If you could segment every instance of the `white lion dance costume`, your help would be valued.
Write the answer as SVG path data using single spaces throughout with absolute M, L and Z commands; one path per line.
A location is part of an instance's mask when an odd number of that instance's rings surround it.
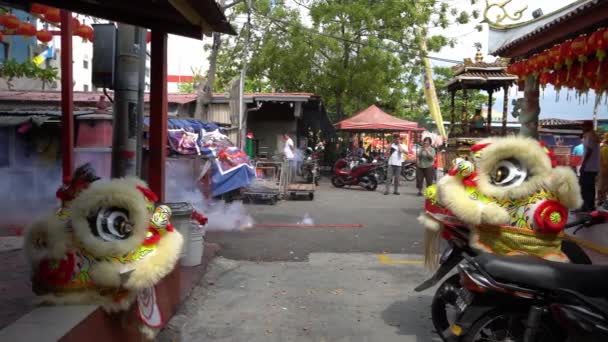
M 428 266 L 437 266 L 438 235 L 445 224 L 468 226 L 471 230 L 471 246 L 482 251 L 507 255 L 526 254 L 557 261 L 569 261 L 560 249 L 564 230 L 568 217 L 568 210 L 580 207 L 582 203 L 578 181 L 573 171 L 567 167 L 556 167 L 552 152 L 534 139 L 512 136 L 485 139 L 471 148 L 471 161 L 457 158 L 453 169 L 434 186 L 428 188 L 426 192 L 425 212 L 418 219 L 426 227 L 426 260 Z
M 179 257 L 183 241 L 181 234 L 170 224 L 171 209 L 165 205 L 155 206 L 158 199 L 142 180 L 134 178 L 116 179 L 109 181 L 99 180 L 89 166 L 85 165 L 77 169 L 70 184 L 61 188 L 57 193 L 62 202 L 62 207 L 55 213 L 31 225 L 27 231 L 24 248 L 32 269 L 33 288 L 41 303 L 52 304 L 100 304 L 109 312 L 127 310 L 137 299 L 142 331 L 152 339 L 163 322 L 155 297 L 154 285 L 173 270 Z

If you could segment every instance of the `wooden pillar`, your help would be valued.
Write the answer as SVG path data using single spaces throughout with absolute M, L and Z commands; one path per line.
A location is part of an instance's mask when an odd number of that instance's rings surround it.
M 156 30 L 152 30 L 151 49 L 151 76 L 150 99 L 149 156 L 149 163 L 148 182 L 151 190 L 159 196 L 159 200 L 163 203 L 165 196 L 165 166 L 166 156 L 167 134 L 168 107 L 167 96 L 167 33 Z
M 491 89 L 489 90 L 488 91 L 488 104 L 487 123 L 487 127 L 486 129 L 489 135 L 491 135 L 492 129 L 491 124 L 492 126 L 492 116 L 493 96 L 493 90 Z
M 463 100 L 462 119 L 462 125 L 463 133 L 465 136 L 469 134 L 469 129 L 468 108 L 468 94 L 467 89 L 463 89 L 463 96 L 464 102 Z
M 455 111 L 455 91 L 452 91 L 451 94 L 451 109 L 450 128 L 449 127 L 450 136 L 451 134 L 452 136 L 455 125 L 456 120 Z
M 502 121 L 502 134 L 504 137 L 507 133 L 507 127 L 508 107 L 508 94 L 509 86 L 504 86 L 503 110 Z
M 538 118 L 540 113 L 539 96 L 539 84 L 536 77 L 531 75 L 525 79 L 524 98 L 522 109 L 519 118 L 521 125 L 520 134 L 527 137 L 538 138 Z
M 61 10 L 61 106 L 62 110 L 61 125 L 62 136 L 61 141 L 62 171 L 63 183 L 67 184 L 71 178 L 74 167 L 74 128 L 73 105 L 73 79 L 72 50 L 72 16 L 71 11 Z

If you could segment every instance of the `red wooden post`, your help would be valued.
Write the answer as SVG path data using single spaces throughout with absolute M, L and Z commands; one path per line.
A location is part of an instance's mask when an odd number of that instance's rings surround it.
M 168 105 L 167 96 L 167 33 L 156 30 L 152 30 L 151 49 L 151 78 L 150 97 L 149 156 L 149 163 L 148 182 L 151 190 L 155 192 L 159 197 L 160 201 L 164 201 L 165 189 L 165 168 L 167 136 Z
M 72 16 L 71 11 L 61 10 L 61 97 L 62 117 L 61 121 L 62 137 L 61 145 L 62 165 L 62 174 L 64 184 L 68 182 L 72 175 L 74 164 L 73 148 L 74 144 L 74 129 L 73 106 L 73 77 L 72 54 Z

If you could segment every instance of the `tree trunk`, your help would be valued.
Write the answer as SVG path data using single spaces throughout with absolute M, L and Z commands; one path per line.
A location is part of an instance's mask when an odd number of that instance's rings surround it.
M 217 59 L 221 45 L 221 37 L 219 33 L 213 32 L 212 37 L 213 41 L 209 58 L 209 68 L 205 80 L 198 85 L 197 92 L 197 100 L 195 114 L 195 118 L 203 120 L 208 120 L 209 108 L 212 98 L 217 65 Z
M 525 81 L 524 96 L 524 100 L 519 120 L 521 125 L 520 134 L 527 137 L 538 138 L 538 118 L 540 113 L 539 96 L 539 85 L 535 76 L 530 75 Z

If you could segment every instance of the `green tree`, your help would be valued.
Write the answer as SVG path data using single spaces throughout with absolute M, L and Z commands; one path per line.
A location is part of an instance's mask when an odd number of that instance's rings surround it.
M 397 116 L 412 115 L 407 107 L 419 92 L 419 38 L 414 31 L 426 33 L 426 28 L 435 26 L 446 27 L 452 24 L 449 18 L 454 18 L 455 22 L 464 23 L 471 17 L 456 10 L 457 16 L 452 15 L 450 6 L 445 2 L 433 0 L 387 0 L 371 2 L 367 0 L 294 0 L 298 8 L 287 6 L 284 1 L 252 0 L 252 29 L 246 90 L 305 91 L 323 95 L 329 112 L 336 113 L 335 121 L 376 102 Z M 244 48 L 244 39 L 241 35 L 235 39 L 226 38 L 217 57 L 217 76 L 214 81 L 216 89 L 226 89 L 230 81 L 239 74 Z M 426 38 L 429 51 L 437 51 L 455 41 L 442 36 L 431 36 Z M 299 14 L 303 10 L 309 13 L 312 25 L 305 27 Z M 246 12 L 245 4 L 235 6 L 233 15 Z

